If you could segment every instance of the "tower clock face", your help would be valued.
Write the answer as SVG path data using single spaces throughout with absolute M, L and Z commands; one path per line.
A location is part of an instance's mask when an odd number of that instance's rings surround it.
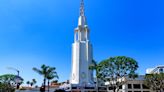
M 84 72 L 82 72 L 81 76 L 82 78 L 86 78 L 86 73 Z

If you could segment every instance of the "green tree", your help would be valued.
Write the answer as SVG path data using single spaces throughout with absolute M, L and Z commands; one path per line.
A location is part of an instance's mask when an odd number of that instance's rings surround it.
M 48 91 L 49 89 L 49 81 L 53 79 L 54 78 L 58 78 L 57 72 L 55 70 L 57 69 L 54 67 L 47 66 L 43 64 L 41 67 L 41 69 L 34 68 L 32 69 L 41 75 L 43 75 L 44 79 L 43 81 L 44 85 L 44 90 L 45 88 L 47 78 L 48 80 Z
M 158 74 L 146 74 L 144 84 L 151 89 L 155 91 L 159 91 L 157 92 L 161 91 L 159 92 L 164 92 L 164 73 L 160 73 Z
M 31 81 L 27 81 L 26 83 L 29 87 L 30 82 Z
M 108 85 L 108 89 L 109 87 L 114 91 L 112 92 L 117 92 L 119 91 L 119 87 L 126 83 L 126 78 L 136 78 L 137 76 L 136 72 L 134 71 L 136 71 L 138 67 L 138 63 L 133 59 L 129 57 L 123 56 L 118 56 L 116 57 L 112 57 L 108 59 L 104 60 L 98 64 L 97 69 L 97 76 L 102 80 L 105 82 L 106 82 L 110 83 Z
M 31 89 L 32 87 L 34 84 L 35 83 L 31 82 L 30 83 Z
M 50 80 L 51 80 L 55 78 L 59 79 L 58 78 L 58 74 L 57 76 L 56 68 L 54 67 L 49 67 L 48 72 L 49 72 L 46 78 L 48 79 L 48 92 L 49 92 L 49 86 Z
M 10 83 L 15 82 L 15 80 L 14 80 L 16 76 L 17 75 L 9 74 L 3 74 L 5 75 L 1 75 L 0 78 L 1 83 L 7 83 L 12 84 Z
M 32 79 L 32 82 L 31 80 L 30 85 L 31 87 L 37 83 L 38 82 L 34 79 Z
M 33 81 L 28 81 L 25 83 L 29 86 L 30 84 L 31 87 L 37 83 L 38 82 L 34 79 L 31 80 Z
M 18 82 L 19 80 L 19 84 L 23 83 L 23 78 L 22 78 L 19 76 L 11 74 L 3 74 L 5 75 L 1 75 L 0 78 L 0 89 L 1 89 L 5 92 L 14 92 L 16 85 Z
M 37 82 L 36 79 L 32 79 L 32 80 L 34 86 Z
M 3 92 L 15 92 L 15 90 L 14 86 L 11 85 L 6 83 L 1 83 L 0 81 L 0 91 Z
M 44 90 L 45 92 L 46 83 L 46 79 L 48 74 L 48 70 L 49 66 L 46 66 L 44 63 L 41 67 L 41 69 L 35 68 L 34 66 L 33 70 L 39 74 L 43 76 L 43 82 Z

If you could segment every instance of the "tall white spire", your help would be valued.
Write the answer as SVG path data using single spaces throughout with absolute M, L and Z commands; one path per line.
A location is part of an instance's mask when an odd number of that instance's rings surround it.
M 84 0 L 81 0 L 80 5 L 80 13 L 78 22 L 78 26 L 79 27 L 75 28 L 74 35 L 74 42 L 72 46 L 72 71 L 71 76 L 70 83 L 78 87 L 82 85 L 84 85 L 89 87 L 92 85 L 89 85 L 94 83 L 93 78 L 93 73 L 90 69 L 89 71 L 89 65 L 93 64 L 92 63 L 93 58 L 92 51 L 92 46 L 90 41 L 89 40 L 89 28 L 87 26 L 86 19 L 84 11 Z M 83 90 L 82 92 L 84 92 Z
M 85 14 L 84 9 L 84 0 L 80 0 L 82 1 L 79 3 L 81 3 L 80 8 L 80 16 L 84 16 L 85 15 L 84 12 Z
M 87 25 L 86 18 L 85 17 L 84 4 L 84 0 L 81 0 L 80 5 L 81 3 L 80 8 L 80 14 L 78 24 L 78 26 L 85 27 L 83 26 Z

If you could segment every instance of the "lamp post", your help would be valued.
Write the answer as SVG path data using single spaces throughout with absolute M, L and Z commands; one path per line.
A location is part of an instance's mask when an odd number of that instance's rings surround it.
M 20 73 L 21 72 L 17 69 L 12 67 L 7 67 L 7 69 L 13 70 L 17 72 L 16 81 L 17 87 L 15 88 L 19 89 L 20 83 L 19 82 L 19 78 L 18 80 Z

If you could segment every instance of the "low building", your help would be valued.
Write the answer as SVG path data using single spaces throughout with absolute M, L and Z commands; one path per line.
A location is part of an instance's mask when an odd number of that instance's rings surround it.
M 146 69 L 146 74 L 150 74 L 159 73 L 164 73 L 164 65 L 160 65 L 154 68 L 150 68 Z
M 134 78 L 126 78 L 126 84 L 123 85 L 119 87 L 119 92 L 154 92 L 148 88 L 148 87 L 144 85 L 144 75 L 139 75 L 138 78 L 132 79 Z M 107 92 L 113 92 L 112 88 L 109 86 L 107 88 Z M 106 83 L 104 84 L 109 85 L 109 83 Z
M 120 88 L 119 92 L 154 92 L 152 89 L 151 91 L 149 87 L 148 89 L 148 87 L 144 85 L 144 79 L 145 75 L 139 75 L 138 78 L 133 79 L 131 78 L 126 78 L 126 82 L 127 80 L 126 84 L 122 85 Z M 164 65 L 159 65 L 161 66 L 158 66 L 154 68 L 150 68 L 146 69 L 146 74 L 151 74 L 160 73 L 164 73 Z M 107 87 L 107 91 L 109 92 L 113 92 L 111 87 Z M 106 83 L 107 86 L 109 83 Z

